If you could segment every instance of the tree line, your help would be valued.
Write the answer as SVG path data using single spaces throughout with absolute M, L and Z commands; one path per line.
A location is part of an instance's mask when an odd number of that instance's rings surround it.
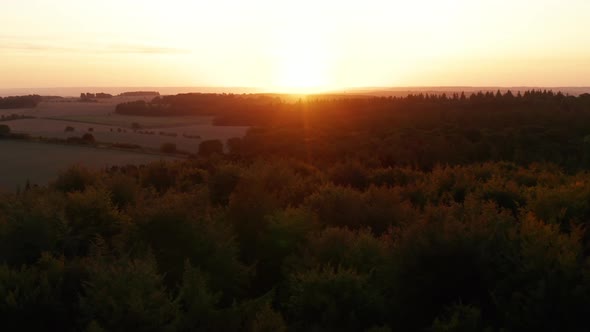
M 112 94 L 104 93 L 92 93 L 88 92 L 86 93 L 81 93 L 80 96 L 80 100 L 83 101 L 89 101 L 95 99 L 108 99 L 113 97 L 113 95 Z
M 28 95 L 26 96 L 16 96 L 0 97 L 0 109 L 6 109 L 27 108 L 32 108 L 37 106 L 42 99 L 42 97 L 38 95 Z
M 522 93 L 485 93 L 442 95 L 421 94 L 404 97 L 362 97 L 346 98 L 314 96 L 292 101 L 284 100 L 277 96 L 255 95 L 188 94 L 159 97 L 150 102 L 140 101 L 117 105 L 117 112 L 124 114 L 167 116 L 182 114 L 204 114 L 213 116 L 215 125 L 244 125 L 252 127 L 244 138 L 229 141 L 228 146 L 236 158 L 253 159 L 264 157 L 294 157 L 315 163 L 325 163 L 353 159 L 382 166 L 408 166 L 428 170 L 438 164 L 466 164 L 489 161 L 507 161 L 525 165 L 536 162 L 551 162 L 572 171 L 589 168 L 590 162 L 590 94 L 571 96 L 544 90 L 533 90 Z

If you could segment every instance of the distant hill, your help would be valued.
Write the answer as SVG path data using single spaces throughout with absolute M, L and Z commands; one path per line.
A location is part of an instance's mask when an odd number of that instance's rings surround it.
M 504 94 L 509 90 L 514 93 L 532 90 L 548 90 L 556 92 L 560 91 L 565 94 L 576 96 L 585 93 L 590 93 L 590 87 L 530 87 L 526 86 L 512 87 L 496 87 L 492 86 L 488 87 L 472 86 L 456 86 L 452 87 L 448 86 L 440 87 L 376 87 L 356 88 L 337 90 L 332 91 L 332 93 L 342 95 L 342 94 L 359 95 L 386 96 L 406 96 L 410 94 L 440 94 L 445 93 L 450 94 L 463 92 L 468 93 L 481 92 L 495 92 L 499 90 Z
M 152 86 L 138 87 L 93 87 L 65 87 L 43 88 L 0 88 L 0 96 L 4 96 L 27 95 L 32 94 L 71 97 L 79 97 L 81 93 L 85 93 L 89 91 L 100 91 L 111 94 L 116 95 L 127 92 L 140 91 L 157 91 L 162 95 L 175 95 L 181 93 L 199 92 L 206 93 L 235 93 L 239 94 L 246 93 L 254 93 L 265 92 L 261 89 L 241 87 L 156 87 Z
M 267 89 L 240 87 L 72 87 L 58 88 L 20 88 L 0 89 L 0 97 L 22 95 L 28 95 L 35 94 L 45 96 L 79 97 L 81 93 L 89 91 L 103 91 L 110 94 L 117 95 L 129 92 L 149 91 L 157 91 L 162 95 L 174 95 L 182 93 L 200 92 L 201 93 L 218 93 L 251 94 L 258 93 L 271 94 L 274 92 Z M 560 91 L 564 93 L 576 96 L 585 93 L 590 93 L 590 87 L 528 87 L 524 86 L 518 87 L 497 87 L 491 86 L 487 87 L 467 86 L 447 87 L 361 87 L 328 91 L 321 94 L 348 95 L 398 96 L 407 96 L 408 94 L 423 93 L 435 94 L 464 92 L 468 93 L 481 91 L 485 92 L 490 91 L 496 92 L 498 89 L 504 94 L 508 89 L 515 93 L 519 91 L 523 92 L 529 90 L 545 90 Z
M 130 92 L 124 92 L 118 95 L 120 96 L 124 96 L 128 97 L 135 96 L 159 96 L 160 94 L 159 92 L 155 91 L 134 91 Z

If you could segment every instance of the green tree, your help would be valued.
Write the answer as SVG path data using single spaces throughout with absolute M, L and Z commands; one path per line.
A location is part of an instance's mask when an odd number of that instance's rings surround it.
M 142 260 L 124 260 L 111 262 L 107 261 L 98 261 L 90 267 L 90 277 L 85 285 L 83 294 L 80 299 L 81 310 L 88 324 L 97 325 L 101 328 L 108 331 L 173 331 L 176 318 L 178 317 L 178 306 L 168 294 L 157 271 L 153 260 L 149 259 Z

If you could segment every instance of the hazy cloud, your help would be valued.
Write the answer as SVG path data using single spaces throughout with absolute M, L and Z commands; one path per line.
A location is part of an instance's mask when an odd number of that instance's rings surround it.
M 119 44 L 121 45 L 111 45 L 102 50 L 108 53 L 120 53 L 127 54 L 125 53 L 134 54 L 183 54 L 190 53 L 190 51 L 186 49 L 157 46 L 145 45 Z
M 82 44 L 74 43 L 70 44 L 64 43 L 53 43 L 42 41 L 29 42 L 31 41 L 22 42 L 6 36 L 0 36 L 0 50 L 8 50 L 26 52 L 43 52 L 95 54 L 141 54 L 152 55 L 175 54 L 188 54 L 191 50 L 178 48 L 144 44 Z

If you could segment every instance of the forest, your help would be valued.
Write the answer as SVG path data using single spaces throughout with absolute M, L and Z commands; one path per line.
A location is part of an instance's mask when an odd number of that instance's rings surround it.
M 0 109 L 8 109 L 29 108 L 33 108 L 37 106 L 40 101 L 41 103 L 42 97 L 38 95 L 30 95 L 26 96 L 18 96 L 0 97 Z
M 585 331 L 590 310 L 590 233 L 586 232 L 590 214 L 590 95 L 570 96 L 557 92 L 537 91 L 441 95 L 412 95 L 403 98 L 348 96 L 310 96 L 191 94 L 155 97 L 151 102 L 135 102 L 118 105 L 118 114 L 159 116 L 198 114 L 212 115 L 218 124 L 252 126 L 244 138 L 229 139 L 225 154 L 214 140 L 201 153 L 181 161 L 152 163 L 144 166 L 124 165 L 96 171 L 74 164 L 47 186 L 26 185 L 18 192 L 0 194 L 0 319 L 5 330 L 106 331 L 421 331 L 444 332 L 477 331 Z

